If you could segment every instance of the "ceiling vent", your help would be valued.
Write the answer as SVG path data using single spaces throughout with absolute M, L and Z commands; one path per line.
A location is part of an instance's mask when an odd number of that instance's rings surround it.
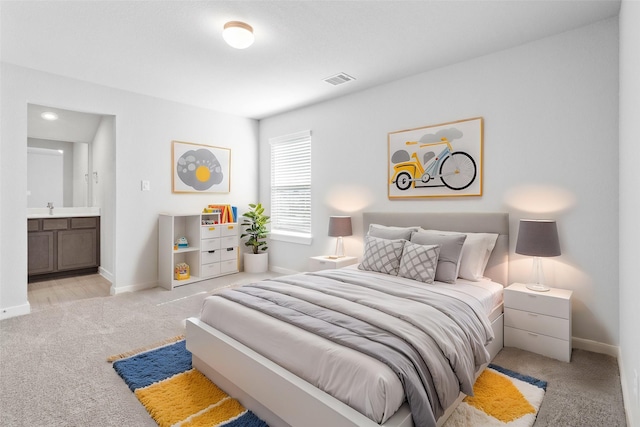
M 335 86 L 338 85 L 354 80 L 355 80 L 355 78 L 350 76 L 345 73 L 340 73 L 335 75 L 324 79 L 324 81 Z

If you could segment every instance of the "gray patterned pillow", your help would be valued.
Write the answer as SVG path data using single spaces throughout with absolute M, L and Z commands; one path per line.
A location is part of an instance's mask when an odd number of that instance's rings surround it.
M 410 242 L 406 242 L 403 250 L 398 273 L 399 276 L 427 283 L 433 283 L 436 274 L 436 270 L 440 249 L 439 245 L 422 245 Z
M 359 269 L 384 273 L 397 276 L 400 260 L 406 240 L 402 239 L 391 240 L 369 236 L 365 236 L 365 246 L 363 259 L 358 267 Z

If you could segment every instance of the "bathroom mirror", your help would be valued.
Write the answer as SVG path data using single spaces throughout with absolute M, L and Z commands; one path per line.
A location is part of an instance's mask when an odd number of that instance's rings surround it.
M 92 184 L 95 177 L 91 170 L 91 145 L 101 120 L 102 115 L 73 111 L 28 103 L 27 158 L 27 192 L 28 208 L 45 208 L 50 201 L 57 207 L 92 207 Z

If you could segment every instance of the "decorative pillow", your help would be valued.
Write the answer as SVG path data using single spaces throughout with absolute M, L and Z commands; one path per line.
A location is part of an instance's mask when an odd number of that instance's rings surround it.
M 423 245 L 439 245 L 440 247 L 435 278 L 438 281 L 448 283 L 455 283 L 458 276 L 458 271 L 461 254 L 466 235 L 460 233 L 456 235 L 446 235 L 423 231 L 419 231 L 412 234 L 410 242 Z
M 372 236 L 365 236 L 365 246 L 363 260 L 358 266 L 359 269 L 384 273 L 392 275 L 397 275 L 402 253 L 406 240 L 402 239 L 396 239 L 394 240 L 379 238 Z
M 469 232 L 463 233 L 467 236 L 462 249 L 459 271 L 458 272 L 458 277 L 473 281 L 477 281 L 482 280 L 486 266 L 497 241 L 498 234 L 492 233 L 476 233 Z M 421 230 L 421 233 L 433 233 L 443 235 L 458 235 L 462 233 L 436 230 Z
M 408 241 L 405 244 L 399 266 L 398 275 L 399 276 L 427 283 L 433 283 L 436 274 L 436 270 L 440 248 L 438 245 L 424 245 L 413 243 Z
M 370 224 L 368 232 L 368 235 L 380 238 L 387 239 L 401 239 L 410 240 L 412 232 L 419 231 L 420 227 L 417 226 L 413 227 L 403 227 L 387 226 L 376 224 Z

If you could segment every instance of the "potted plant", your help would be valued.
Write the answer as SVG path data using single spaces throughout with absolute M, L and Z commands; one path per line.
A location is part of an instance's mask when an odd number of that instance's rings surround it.
M 260 202 L 256 204 L 249 204 L 250 210 L 242 215 L 244 219 L 241 225 L 245 229 L 240 238 L 248 237 L 245 246 L 251 247 L 251 252 L 244 254 L 244 272 L 255 273 L 266 272 L 268 269 L 268 253 L 265 251 L 268 249 L 266 239 L 269 232 L 266 226 L 270 221 L 270 217 L 264 214 L 264 209 Z

